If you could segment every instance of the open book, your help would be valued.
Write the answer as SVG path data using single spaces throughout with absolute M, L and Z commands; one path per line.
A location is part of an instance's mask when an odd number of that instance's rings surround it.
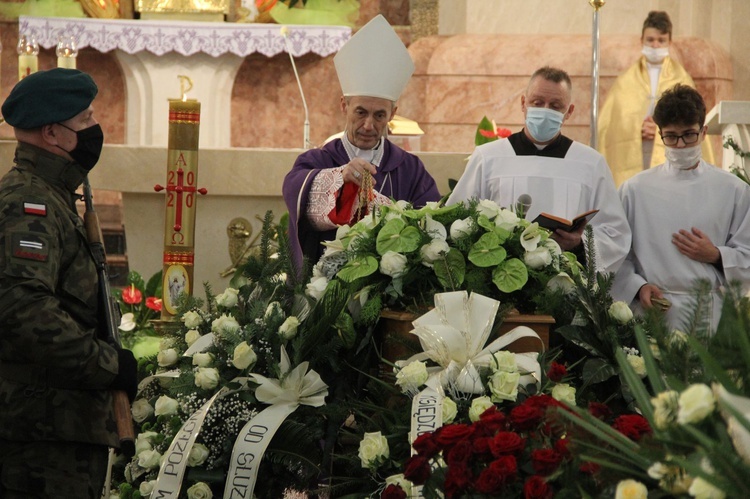
M 552 231 L 559 229 L 570 232 L 579 228 L 583 225 L 585 225 L 598 213 L 599 209 L 594 209 L 581 214 L 570 220 L 559 217 L 546 213 L 542 213 L 532 221 L 537 223 L 542 227 L 546 228 Z

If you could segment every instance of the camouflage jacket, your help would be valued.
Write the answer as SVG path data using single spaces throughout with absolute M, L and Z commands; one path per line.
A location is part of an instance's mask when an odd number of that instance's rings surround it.
M 106 390 L 116 376 L 118 369 L 117 351 L 98 337 L 98 278 L 81 219 L 75 208 L 75 191 L 87 173 L 77 164 L 25 143 L 19 143 L 16 152 L 16 166 L 0 180 L 0 408 L 0 438 L 18 441 L 54 440 L 82 442 L 116 446 L 118 442 L 110 392 Z

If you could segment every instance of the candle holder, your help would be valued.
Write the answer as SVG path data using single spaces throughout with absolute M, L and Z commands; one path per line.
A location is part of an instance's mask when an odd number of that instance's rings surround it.
M 38 60 L 39 46 L 35 38 L 30 35 L 20 35 L 17 47 L 17 51 L 19 59 L 18 67 L 19 75 L 19 81 L 33 73 L 38 72 Z
M 76 60 L 78 53 L 78 49 L 74 36 L 65 36 L 61 35 L 58 39 L 58 42 L 56 50 L 57 60 L 57 66 L 61 68 L 76 69 Z

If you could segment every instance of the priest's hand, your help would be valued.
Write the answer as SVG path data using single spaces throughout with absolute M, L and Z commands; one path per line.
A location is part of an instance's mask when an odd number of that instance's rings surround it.
M 582 242 L 582 235 L 585 229 L 585 224 L 583 224 L 577 229 L 569 232 L 558 228 L 550 237 L 555 240 L 563 251 L 571 251 L 578 247 Z
M 682 254 L 693 260 L 704 263 L 715 264 L 719 262 L 721 257 L 720 251 L 704 233 L 694 227 L 689 231 L 682 229 L 679 232 L 672 235 L 672 242 Z
M 642 130 L 641 132 L 642 136 L 642 140 L 652 141 L 655 139 L 656 131 L 656 125 L 651 116 L 649 116 L 642 122 Z
M 354 158 L 346 165 L 344 167 L 342 171 L 344 182 L 351 182 L 361 186 L 362 178 L 364 172 L 368 172 L 373 175 L 375 175 L 377 171 L 376 167 L 372 164 L 360 158 Z M 372 185 L 377 184 L 373 178 Z
M 640 288 L 638 293 L 638 297 L 641 304 L 644 308 L 650 308 L 654 306 L 654 303 L 651 302 L 652 298 L 664 299 L 662 292 L 658 287 L 652 284 L 647 283 Z

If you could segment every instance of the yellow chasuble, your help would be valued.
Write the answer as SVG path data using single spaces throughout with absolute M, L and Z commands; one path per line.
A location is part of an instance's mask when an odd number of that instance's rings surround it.
M 651 102 L 651 85 L 645 57 L 643 57 L 617 78 L 602 107 L 598 122 L 598 150 L 606 159 L 617 186 L 643 169 L 643 158 L 641 132 L 643 121 L 649 113 Z M 693 80 L 681 65 L 668 56 L 662 64 L 657 87 L 656 102 L 664 91 L 679 83 L 685 84 L 695 88 Z M 665 148 L 657 130 L 653 145 L 650 168 L 665 162 Z M 703 159 L 713 165 L 713 154 L 708 140 L 703 141 Z

